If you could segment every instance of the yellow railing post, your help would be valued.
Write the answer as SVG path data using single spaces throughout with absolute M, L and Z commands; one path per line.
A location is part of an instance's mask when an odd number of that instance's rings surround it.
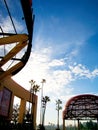
M 23 99 L 21 99 L 20 107 L 19 112 L 19 121 L 17 122 L 22 123 L 23 121 L 24 115 L 25 113 L 26 101 Z

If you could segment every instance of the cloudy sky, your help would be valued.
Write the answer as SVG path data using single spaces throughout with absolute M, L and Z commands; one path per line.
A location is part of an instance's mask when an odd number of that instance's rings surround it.
M 46 83 L 44 85 L 44 96 L 49 96 L 51 101 L 47 105 L 46 115 L 45 119 L 45 123 L 48 124 L 47 122 L 56 123 L 57 119 L 57 113 L 55 104 L 57 99 L 62 100 L 62 109 L 60 112 L 60 123 L 62 123 L 62 111 L 67 101 L 73 96 L 81 94 L 94 94 L 98 95 L 98 59 L 97 61 L 98 53 L 98 0 L 33 0 L 33 11 L 35 15 L 34 31 L 33 36 L 32 47 L 32 51 L 28 62 L 24 68 L 17 74 L 12 78 L 17 82 L 23 87 L 28 90 L 30 89 L 30 85 L 29 81 L 32 79 L 36 81 L 36 82 L 41 88 L 41 83 L 42 79 L 46 79 Z M 21 24 L 20 19 L 17 19 L 18 15 L 14 19 L 18 30 L 23 29 L 23 25 Z M 38 91 L 38 104 L 37 123 L 39 123 L 39 119 L 40 111 L 39 113 L 40 101 L 40 97 L 41 93 Z M 2 13 L 0 16 L 3 20 Z M 0 12 L 2 12 L 1 9 L 0 7 Z M 6 19 L 7 21 L 7 17 L 5 15 Z M 14 15 L 14 10 L 13 13 Z M 10 0 L 9 1 L 10 4 Z

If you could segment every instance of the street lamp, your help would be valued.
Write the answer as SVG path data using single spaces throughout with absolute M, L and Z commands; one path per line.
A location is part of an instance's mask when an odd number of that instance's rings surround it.
M 43 86 L 46 81 L 45 79 L 42 79 L 41 84 L 42 82 L 41 94 L 41 102 L 40 115 L 40 125 L 42 125 L 42 105 L 43 93 Z

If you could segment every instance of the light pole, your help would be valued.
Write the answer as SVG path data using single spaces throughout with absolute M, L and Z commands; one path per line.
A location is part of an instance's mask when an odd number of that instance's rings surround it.
M 42 82 L 41 94 L 41 102 L 40 115 L 40 125 L 42 125 L 42 105 L 43 93 L 43 84 L 47 81 L 44 79 L 42 79 L 41 84 Z
M 32 104 L 31 115 L 31 119 L 32 123 L 31 123 L 33 126 L 32 126 L 34 130 L 34 101 L 33 97 L 34 99 L 34 87 L 35 81 L 34 80 L 30 80 L 29 83 L 31 84 L 30 93 L 30 100 L 32 100 Z M 29 105 L 29 112 L 30 110 L 30 103 Z M 31 97 L 31 95 L 32 95 L 32 96 Z

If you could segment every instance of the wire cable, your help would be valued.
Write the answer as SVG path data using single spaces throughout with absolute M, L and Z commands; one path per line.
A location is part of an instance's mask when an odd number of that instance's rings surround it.
M 17 33 L 13 20 L 11 16 L 11 14 L 8 7 L 6 0 L 4 0 L 8 13 L 12 23 L 15 33 L 17 34 Z
M 6 53 L 5 44 L 4 47 L 4 56 Z M 1 26 L 0 27 L 2 33 L 3 35 L 3 30 Z M 4 38 L 4 35 L 3 36 Z
M 7 4 L 6 0 L 4 0 L 5 4 L 6 7 L 11 21 L 15 32 L 17 35 L 17 33 L 13 20 L 10 12 Z M 10 66 L 14 63 L 14 59 L 7 68 L 7 70 L 8 70 Z M 15 57 L 16 57 L 16 56 L 15 55 Z

